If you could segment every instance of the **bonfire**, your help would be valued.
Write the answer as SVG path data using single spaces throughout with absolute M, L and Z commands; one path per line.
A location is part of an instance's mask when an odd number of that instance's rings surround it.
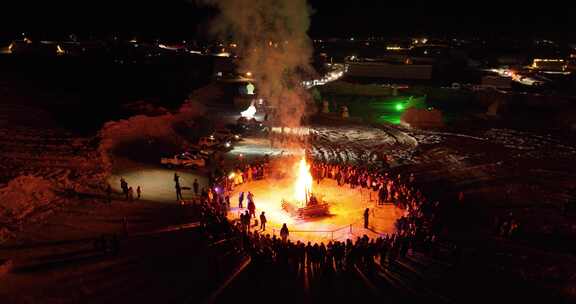
M 310 167 L 303 157 L 298 163 L 297 170 L 297 176 L 294 185 L 294 200 L 302 206 L 306 206 L 309 196 L 312 192 L 313 179 L 310 173 Z
M 329 213 L 329 208 L 327 203 L 320 200 L 312 191 L 313 180 L 310 171 L 310 166 L 303 157 L 297 164 L 296 173 L 296 178 L 294 184 L 293 200 L 290 201 L 283 199 L 281 204 L 283 209 L 294 216 L 303 217 L 308 217 L 323 216 Z

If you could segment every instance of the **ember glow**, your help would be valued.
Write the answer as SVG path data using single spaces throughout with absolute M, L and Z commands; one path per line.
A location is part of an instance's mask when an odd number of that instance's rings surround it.
M 306 205 L 307 196 L 311 193 L 312 189 L 313 180 L 310 171 L 310 166 L 303 157 L 298 163 L 297 168 L 297 174 L 296 179 L 294 185 L 294 199 L 300 203 L 300 204 Z

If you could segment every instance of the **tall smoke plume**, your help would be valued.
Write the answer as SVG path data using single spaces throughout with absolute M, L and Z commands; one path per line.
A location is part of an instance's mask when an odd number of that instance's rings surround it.
M 306 73 L 313 73 L 310 63 L 312 52 L 312 45 L 307 33 L 309 27 L 311 10 L 306 0 L 200 0 L 201 2 L 218 8 L 220 12 L 211 25 L 211 32 L 223 41 L 236 43 L 240 52 L 240 58 L 239 67 L 240 71 L 251 71 L 254 79 L 259 96 L 266 99 L 269 104 L 276 109 L 276 117 L 277 123 L 283 126 L 299 126 L 305 110 L 305 105 L 309 97 L 306 91 L 299 85 L 302 75 Z

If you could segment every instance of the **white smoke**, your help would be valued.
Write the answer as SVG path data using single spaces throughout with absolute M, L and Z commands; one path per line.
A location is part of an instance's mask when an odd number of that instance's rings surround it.
M 312 52 L 312 45 L 307 33 L 310 23 L 310 8 L 305 0 L 200 0 L 200 2 L 219 8 L 220 13 L 213 23 L 211 28 L 213 33 L 224 41 L 237 43 L 240 53 L 239 69 L 243 71 L 251 71 L 256 84 L 258 94 L 269 102 L 272 107 L 276 108 L 278 124 L 286 126 L 298 126 L 304 113 L 306 104 L 309 99 L 307 92 L 300 87 L 302 73 L 313 73 L 310 63 Z
M 199 117 L 205 113 L 205 109 L 201 101 L 208 102 L 212 99 L 220 98 L 222 92 L 213 86 L 207 86 L 194 92 L 188 100 L 175 112 L 156 116 L 138 115 L 123 120 L 107 122 L 99 132 L 100 141 L 99 152 L 106 166 L 110 170 L 116 156 L 133 158 L 139 160 L 158 160 L 159 155 L 168 153 L 177 152 L 186 146 L 192 138 L 187 137 L 178 132 L 178 127 L 182 125 L 193 127 Z

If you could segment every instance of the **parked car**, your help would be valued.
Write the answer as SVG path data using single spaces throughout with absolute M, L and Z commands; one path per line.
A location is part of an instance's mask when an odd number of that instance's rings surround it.
M 220 141 L 218 140 L 213 136 L 207 136 L 205 137 L 201 137 L 198 141 L 197 145 L 203 148 L 201 149 L 213 148 L 218 147 L 216 146 L 220 145 Z
M 181 153 L 174 156 L 170 158 L 161 158 L 161 164 L 168 167 L 177 167 L 198 168 L 205 167 L 206 163 L 206 160 L 200 156 L 191 153 L 185 152 L 186 153 Z
M 200 138 L 198 142 L 197 146 L 199 146 L 201 150 L 206 150 L 210 149 L 215 150 L 228 150 L 232 148 L 232 142 L 229 140 L 224 140 L 222 141 L 218 139 L 213 135 L 208 136 Z
M 235 141 L 239 141 L 241 138 L 240 134 L 232 132 L 230 129 L 226 128 L 221 128 L 223 129 L 217 129 L 213 134 L 213 136 L 217 139 L 221 141 L 231 141 L 229 142 Z
M 259 121 L 254 118 L 250 119 L 248 119 L 244 117 L 240 117 L 237 121 L 237 127 L 242 129 L 244 131 L 242 132 L 252 133 L 256 132 L 263 131 L 267 128 L 266 127 L 263 123 Z
M 210 149 L 204 150 L 202 149 L 196 145 L 192 146 L 185 152 L 195 155 L 196 155 L 207 160 L 211 158 L 214 154 L 214 150 L 208 150 Z

